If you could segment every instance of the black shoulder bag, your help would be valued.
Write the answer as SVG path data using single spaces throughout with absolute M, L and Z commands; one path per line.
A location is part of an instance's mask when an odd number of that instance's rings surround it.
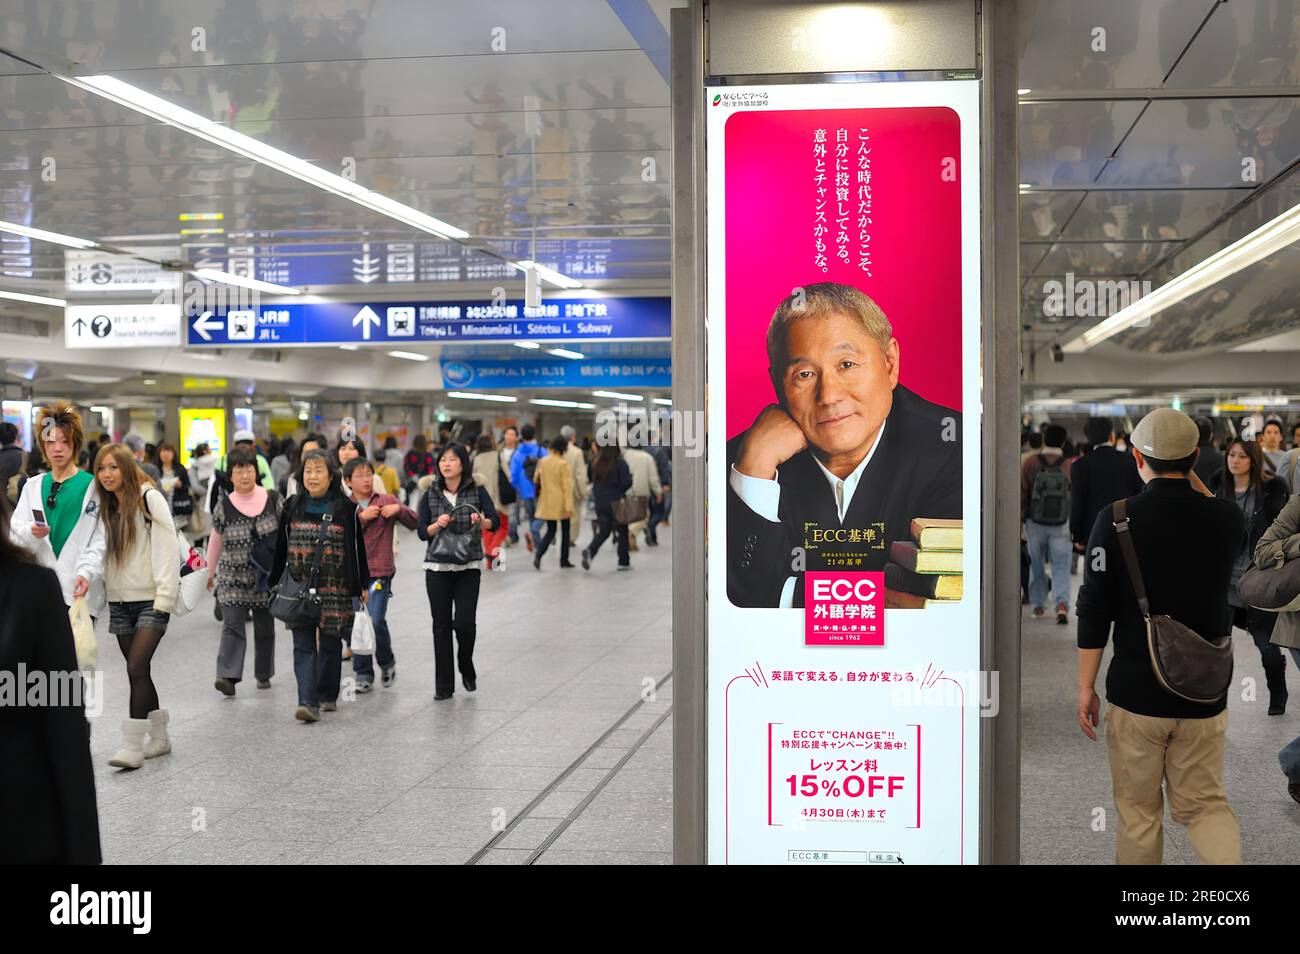
M 426 561 L 440 563 L 460 565 L 472 564 L 483 558 L 481 531 L 479 524 L 469 523 L 469 530 L 460 530 L 455 515 L 458 510 L 467 509 L 472 513 L 480 513 L 479 509 L 467 501 L 455 503 L 451 511 L 452 521 L 433 536 L 426 551 Z
M 268 609 L 272 616 L 293 627 L 313 625 L 320 620 L 322 609 L 322 601 L 317 589 L 321 562 L 326 537 L 333 520 L 333 512 L 325 512 L 322 517 L 308 578 L 304 581 L 295 580 L 287 564 L 280 580 L 272 589 Z
M 1113 522 L 1133 590 L 1146 623 L 1148 650 L 1156 680 L 1165 690 L 1183 699 L 1202 704 L 1215 704 L 1224 697 L 1231 683 L 1233 671 L 1233 658 L 1230 634 L 1215 640 L 1207 640 L 1188 627 L 1167 615 L 1152 615 L 1133 544 L 1125 499 L 1112 504 Z

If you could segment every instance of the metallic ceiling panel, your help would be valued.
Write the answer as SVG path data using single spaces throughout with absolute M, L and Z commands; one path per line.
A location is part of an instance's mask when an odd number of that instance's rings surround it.
M 1132 191 L 1098 191 L 1087 193 L 1075 211 L 1061 236 L 1065 240 L 1083 240 L 1186 239 L 1210 225 L 1220 214 L 1248 197 L 1247 190 L 1136 190 Z
M 1142 110 L 1144 104 L 1130 101 L 1112 102 L 1022 103 L 1019 116 L 1020 182 L 1036 187 L 1083 187 L 1092 185 L 1104 168 L 1107 161 Z
M 1218 0 L 1164 0 L 1158 3 L 1129 0 L 1019 0 L 1019 36 L 1022 52 L 1019 70 L 1019 84 L 1036 92 L 1052 90 L 1158 87 Z
M 1109 163 L 1099 178 L 1099 184 L 1131 187 L 1181 185 L 1198 188 L 1239 186 L 1267 182 L 1300 156 L 1300 115 L 1295 108 L 1300 99 L 1239 99 L 1231 100 L 1179 100 L 1151 102 L 1113 162 Z
M 1294 38 L 1300 26 L 1300 12 L 1292 2 L 1273 2 L 1269 0 L 1218 4 L 1188 51 L 1169 76 L 1166 86 L 1189 88 L 1216 87 L 1289 86 L 1295 84 L 1296 51 Z
M 1130 242 L 1055 243 L 1043 258 L 1035 272 L 1042 273 L 1060 273 L 1071 272 L 1077 275 L 1116 276 L 1134 276 L 1177 248 L 1177 243 L 1155 241 Z

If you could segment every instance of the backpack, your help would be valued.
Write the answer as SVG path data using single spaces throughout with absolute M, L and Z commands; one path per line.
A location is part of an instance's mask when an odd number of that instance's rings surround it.
M 540 456 L 535 454 L 529 456 L 524 462 L 522 466 L 522 470 L 525 476 L 530 483 L 536 483 L 535 473 Z
M 1063 458 L 1054 463 L 1049 463 L 1043 454 L 1038 455 L 1041 467 L 1034 480 L 1032 489 L 1028 516 L 1033 522 L 1045 525 L 1054 526 L 1065 524 L 1069 520 L 1070 504 L 1070 486 L 1069 481 L 1063 470 Z

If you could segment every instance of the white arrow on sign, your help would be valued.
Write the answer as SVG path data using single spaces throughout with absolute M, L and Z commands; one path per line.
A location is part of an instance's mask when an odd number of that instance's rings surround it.
M 352 258 L 354 266 L 353 273 L 356 280 L 362 283 L 369 283 L 377 279 L 380 267 L 380 259 L 370 255 L 370 243 L 363 243 L 362 258 Z
M 367 304 L 362 310 L 357 313 L 352 322 L 354 327 L 360 324 L 362 327 L 363 339 L 370 340 L 370 331 L 372 323 L 377 328 L 380 323 L 380 319 L 376 312 Z
M 210 320 L 212 316 L 212 312 L 208 311 L 202 314 L 194 323 L 192 327 L 202 337 L 204 341 L 211 341 L 212 339 L 210 332 L 223 326 L 223 322 Z

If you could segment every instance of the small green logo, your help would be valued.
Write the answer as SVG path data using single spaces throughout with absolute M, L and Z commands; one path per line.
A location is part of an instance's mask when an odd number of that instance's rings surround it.
M 721 95 L 717 93 L 713 99 L 712 104 L 715 106 L 719 104 L 721 100 Z

